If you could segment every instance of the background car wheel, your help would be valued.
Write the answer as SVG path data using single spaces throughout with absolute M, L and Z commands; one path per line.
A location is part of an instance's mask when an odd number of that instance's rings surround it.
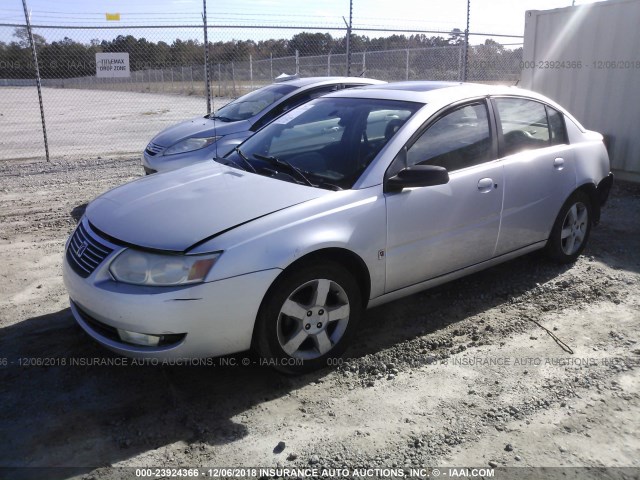
M 575 261 L 585 248 L 590 234 L 592 222 L 592 211 L 590 199 L 586 193 L 578 191 L 572 194 L 562 207 L 555 222 L 546 246 L 546 253 L 553 260 L 560 263 L 570 263 Z
M 327 262 L 303 265 L 290 272 L 286 272 L 270 289 L 260 309 L 254 334 L 254 346 L 260 356 L 268 360 L 270 365 L 281 371 L 289 373 L 303 373 L 327 366 L 329 358 L 338 357 L 342 354 L 355 330 L 362 311 L 361 293 L 358 284 L 350 273 L 338 264 Z

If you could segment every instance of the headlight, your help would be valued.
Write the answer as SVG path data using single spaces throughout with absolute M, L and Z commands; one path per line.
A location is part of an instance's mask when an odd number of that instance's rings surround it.
M 220 253 L 201 255 L 171 255 L 155 254 L 131 249 L 127 249 L 120 253 L 111 264 L 109 269 L 114 278 L 118 281 L 131 284 L 155 286 L 169 286 L 198 283 L 203 282 L 208 273 L 220 255 Z
M 177 143 L 171 146 L 165 150 L 164 155 L 172 155 L 196 150 L 204 148 L 212 144 L 223 137 L 220 136 L 214 136 L 212 137 L 205 137 L 201 138 L 195 137 L 188 138 Z

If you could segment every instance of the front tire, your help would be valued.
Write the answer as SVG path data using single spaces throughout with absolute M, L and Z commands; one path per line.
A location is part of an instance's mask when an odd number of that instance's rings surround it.
M 355 330 L 363 309 L 360 289 L 355 279 L 344 267 L 332 262 L 302 264 L 278 278 L 265 297 L 258 316 L 254 336 L 254 346 L 260 356 L 276 369 L 288 373 L 303 373 L 318 369 L 328 365 L 329 359 L 339 357 L 344 351 Z
M 546 246 L 546 253 L 553 260 L 559 263 L 573 263 L 583 251 L 587 244 L 592 225 L 592 210 L 590 198 L 587 194 L 581 191 L 576 191 L 570 196 L 561 209 L 556 219 Z

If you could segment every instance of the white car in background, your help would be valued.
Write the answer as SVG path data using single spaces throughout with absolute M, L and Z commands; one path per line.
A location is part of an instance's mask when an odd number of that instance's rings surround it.
M 255 132 L 278 116 L 296 106 L 300 105 L 325 94 L 347 88 L 368 85 L 386 83 L 378 80 L 354 77 L 315 77 L 299 78 L 295 76 L 289 76 L 242 96 L 232 101 L 212 114 L 187 120 L 167 128 L 154 137 L 144 150 L 142 157 L 143 168 L 147 174 L 172 170 L 203 161 L 209 161 L 218 156 L 223 156 L 241 143 Z
M 612 185 L 608 155 L 600 134 L 586 130 L 565 109 L 541 95 L 513 87 L 433 82 L 403 82 L 341 91 L 315 99 L 279 117 L 225 157 L 165 174 L 146 177 L 109 191 L 91 202 L 66 247 L 64 277 L 75 319 L 90 336 L 109 349 L 127 356 L 160 359 L 202 358 L 253 349 L 284 371 L 299 372 L 321 367 L 341 353 L 358 330 L 364 310 L 540 249 L 559 262 L 573 262 L 582 252 Z

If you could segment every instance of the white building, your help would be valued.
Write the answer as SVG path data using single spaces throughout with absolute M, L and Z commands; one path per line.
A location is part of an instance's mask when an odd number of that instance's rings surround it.
M 542 11 L 526 11 L 522 73 L 520 86 L 545 94 L 567 108 L 586 128 L 598 131 L 606 135 L 613 169 L 618 178 L 640 182 L 640 0 L 611 0 L 592 4 Z

